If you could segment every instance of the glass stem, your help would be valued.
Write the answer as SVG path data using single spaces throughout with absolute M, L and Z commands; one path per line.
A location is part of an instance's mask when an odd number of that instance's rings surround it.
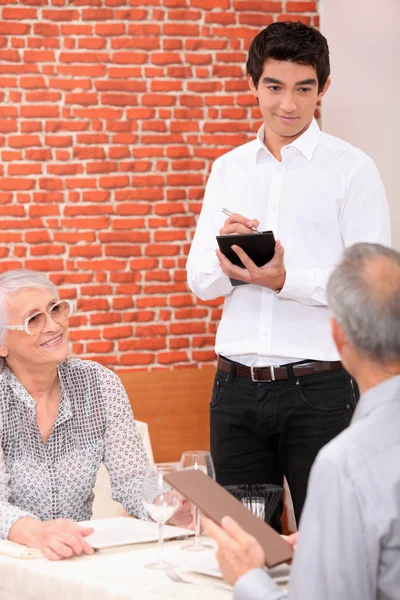
M 164 541 L 164 537 L 163 533 L 164 529 L 164 522 L 159 522 L 159 555 L 158 562 L 162 562 L 163 553 Z
M 198 507 L 196 505 L 196 520 L 195 539 L 195 543 L 196 545 L 200 543 L 200 511 Z

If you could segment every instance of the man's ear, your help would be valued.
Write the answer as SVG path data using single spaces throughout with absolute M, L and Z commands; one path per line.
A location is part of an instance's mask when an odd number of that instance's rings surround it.
M 336 347 L 340 355 L 342 355 L 344 350 L 347 343 L 344 333 L 341 327 L 337 321 L 333 318 L 331 318 L 330 321 L 331 334 Z
M 252 78 L 251 75 L 247 74 L 247 79 L 249 86 L 250 90 L 254 97 L 258 98 L 258 92 L 256 87 L 255 86 Z
M 331 79 L 329 76 L 324 86 L 320 92 L 318 94 L 317 100 L 320 101 L 324 95 L 325 95 L 329 88 L 331 84 Z
M 0 357 L 4 358 L 7 357 L 8 353 L 8 349 L 4 346 L 0 345 Z

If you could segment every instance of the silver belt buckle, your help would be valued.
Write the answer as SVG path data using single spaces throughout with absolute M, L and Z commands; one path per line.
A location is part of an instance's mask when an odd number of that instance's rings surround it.
M 262 380 L 256 379 L 255 375 L 254 374 L 254 369 L 260 368 L 251 366 L 250 369 L 251 374 L 251 378 L 252 382 L 266 382 L 275 381 L 275 376 L 274 367 L 272 366 L 269 367 L 271 375 L 271 379 L 266 380 Z

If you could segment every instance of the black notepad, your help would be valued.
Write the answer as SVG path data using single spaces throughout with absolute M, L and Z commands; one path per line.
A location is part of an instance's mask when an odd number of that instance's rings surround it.
M 271 260 L 274 254 L 275 242 L 274 234 L 271 230 L 259 233 L 223 235 L 216 237 L 221 252 L 235 265 L 243 268 L 244 266 L 239 257 L 232 249 L 232 245 L 236 245 L 243 249 L 244 251 L 259 268 Z M 232 285 L 240 285 L 245 284 L 245 282 L 233 279 L 231 279 Z

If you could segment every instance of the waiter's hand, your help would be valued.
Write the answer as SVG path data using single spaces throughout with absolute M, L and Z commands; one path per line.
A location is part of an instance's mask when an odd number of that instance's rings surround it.
M 233 245 L 232 248 L 241 260 L 245 267 L 243 268 L 234 265 L 222 254 L 220 250 L 216 251 L 222 271 L 231 278 L 268 288 L 274 290 L 281 290 L 284 285 L 286 277 L 286 272 L 284 262 L 284 248 L 278 239 L 275 244 L 275 252 L 273 258 L 262 267 L 258 267 L 240 247 Z
M 254 233 L 254 230 L 251 228 L 257 228 L 259 225 L 259 221 L 256 219 L 249 219 L 237 213 L 234 213 L 225 220 L 224 225 L 219 231 L 219 235 L 238 234 L 245 234 Z
M 224 517 L 221 522 L 221 527 L 209 519 L 202 517 L 202 521 L 205 527 L 205 531 L 218 543 L 218 550 L 216 555 L 222 575 L 227 582 L 234 585 L 239 578 L 250 570 L 264 567 L 265 561 L 264 551 L 256 539 L 243 530 L 231 517 Z

